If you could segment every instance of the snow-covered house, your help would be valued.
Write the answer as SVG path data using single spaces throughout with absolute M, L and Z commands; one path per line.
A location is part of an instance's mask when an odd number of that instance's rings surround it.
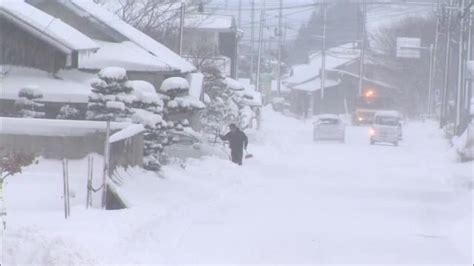
M 135 80 L 144 80 L 152 83 L 155 87 L 159 87 L 164 79 L 174 76 L 184 76 L 196 70 L 192 64 L 149 36 L 128 24 L 111 12 L 89 0 L 25 0 L 37 8 L 60 19 L 84 34 L 94 41 L 99 48 L 96 53 L 85 54 L 79 58 L 78 69 L 95 73 L 105 67 L 112 66 L 125 68 L 130 79 Z
M 290 76 L 283 81 L 284 85 L 291 89 L 290 97 L 291 109 L 292 112 L 299 115 L 307 115 L 309 110 L 312 108 L 314 112 L 341 113 L 351 112 L 354 110 L 358 96 L 359 81 L 360 51 L 354 44 L 350 43 L 326 50 L 326 79 L 324 88 L 324 100 L 321 102 L 321 75 L 322 57 L 320 52 L 315 53 L 310 56 L 308 64 L 298 65 L 293 67 Z M 399 91 L 391 85 L 383 78 L 382 71 L 379 66 L 373 65 L 370 61 L 366 59 L 363 83 L 364 88 L 379 91 L 383 94 L 392 94 Z
M 290 98 L 292 112 L 300 115 L 304 114 L 313 106 L 313 111 L 318 111 L 320 106 L 321 83 L 321 76 L 322 56 L 320 51 L 311 55 L 307 64 L 293 66 L 290 76 L 283 81 L 283 85 L 291 89 Z M 333 70 L 344 67 L 358 61 L 359 55 L 359 50 L 351 43 L 329 49 L 326 53 L 326 77 L 324 95 L 325 93 L 325 109 L 331 112 L 344 112 L 344 102 L 345 95 L 341 95 L 341 90 L 337 88 L 342 84 L 341 75 Z
M 1 48 L 0 65 L 15 65 L 35 68 L 54 73 L 63 68 L 77 68 L 79 63 L 79 58 L 99 50 L 99 45 L 82 33 L 71 26 L 56 18 L 22 1 L 14 0 L 2 0 L 0 3 L 0 40 Z
M 211 62 L 219 67 L 222 72 L 227 76 L 231 76 L 232 78 L 236 78 L 237 72 L 237 51 L 240 34 L 233 16 L 199 13 L 195 13 L 186 15 L 185 22 L 183 50 L 186 57 L 196 65 L 205 64 Z
M 87 103 L 91 87 L 87 84 L 59 77 L 57 74 L 60 69 L 77 69 L 81 57 L 95 52 L 100 48 L 92 39 L 61 20 L 42 11 L 23 1 L 15 0 L 0 1 L 0 44 L 1 48 L 0 61 L 0 114 L 5 115 L 11 115 L 16 111 L 15 104 L 21 90 L 27 88 L 35 88 L 37 94 L 42 96 L 38 101 L 48 104 L 45 109 L 46 117 L 55 118 L 59 110 L 63 105 L 70 104 L 74 106 Z
M 127 70 L 127 75 L 130 80 L 146 80 L 158 89 L 164 80 L 170 77 L 183 77 L 189 81 L 193 95 L 201 95 L 202 79 L 196 78 L 196 68 L 189 62 L 161 44 L 123 21 L 102 7 L 88 0 L 6 0 L 0 2 L 0 27 L 2 50 L 0 61 L 1 69 L 2 92 L 0 96 L 2 103 L 0 108 L 3 114 L 14 111 L 14 106 L 19 90 L 26 86 L 33 85 L 39 89 L 44 97 L 38 101 L 47 103 L 47 118 L 54 118 L 61 107 L 66 104 L 78 106 L 83 109 L 87 102 L 91 89 L 90 82 L 101 69 L 109 66 L 120 67 Z

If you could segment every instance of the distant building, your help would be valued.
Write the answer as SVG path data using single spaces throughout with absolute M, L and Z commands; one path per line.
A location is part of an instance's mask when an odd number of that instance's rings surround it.
M 332 113 L 337 114 L 348 113 L 352 113 L 355 109 L 359 94 L 359 56 L 360 52 L 353 43 L 340 46 L 328 49 L 326 59 L 326 79 L 324 89 L 324 97 L 321 101 L 321 65 L 322 57 L 320 52 L 311 55 L 307 64 L 299 65 L 293 67 L 291 75 L 283 81 L 284 85 L 291 90 L 289 100 L 291 105 L 290 110 L 297 115 L 306 116 L 310 116 L 310 109 L 314 114 L 323 113 Z M 395 98 L 399 96 L 399 91 L 388 83 L 383 77 L 383 70 L 367 61 L 365 65 L 364 88 L 369 88 L 389 97 Z
M 224 74 L 233 78 L 237 77 L 237 64 L 238 44 L 240 37 L 240 32 L 237 27 L 235 20 L 233 16 L 207 14 L 203 13 L 187 14 L 185 21 L 184 38 L 183 52 L 185 57 L 196 65 L 204 65 L 210 63 L 217 65 Z

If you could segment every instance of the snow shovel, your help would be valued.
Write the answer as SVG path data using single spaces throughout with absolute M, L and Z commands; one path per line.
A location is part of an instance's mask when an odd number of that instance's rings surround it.
M 252 153 L 251 155 L 247 150 L 245 150 L 246 152 L 245 159 L 250 159 L 254 157 Z

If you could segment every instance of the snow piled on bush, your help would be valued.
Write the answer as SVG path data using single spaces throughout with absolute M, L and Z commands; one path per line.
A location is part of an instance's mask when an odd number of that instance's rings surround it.
M 176 90 L 180 91 L 184 91 L 189 90 L 189 83 L 186 79 L 179 77 L 172 77 L 163 81 L 163 82 L 160 88 L 160 91 L 166 93 Z
M 98 74 L 101 79 L 114 80 L 122 81 L 127 79 L 127 73 L 125 69 L 118 67 L 105 67 L 107 68 L 103 68 Z
M 132 81 L 128 81 L 126 82 L 126 86 L 128 86 L 133 89 L 133 93 L 138 101 L 150 104 L 154 103 L 159 105 L 161 106 L 163 105 L 163 101 L 158 95 L 156 92 L 155 87 L 150 83 L 146 81 L 138 80 L 134 80 Z

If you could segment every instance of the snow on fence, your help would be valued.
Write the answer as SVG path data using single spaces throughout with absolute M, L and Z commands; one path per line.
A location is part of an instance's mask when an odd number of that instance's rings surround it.
M 120 167 L 126 168 L 136 166 L 141 166 L 143 162 L 143 135 L 144 129 L 143 125 L 139 124 L 133 124 L 111 135 L 109 139 L 110 149 L 110 161 L 109 174 L 111 174 Z

